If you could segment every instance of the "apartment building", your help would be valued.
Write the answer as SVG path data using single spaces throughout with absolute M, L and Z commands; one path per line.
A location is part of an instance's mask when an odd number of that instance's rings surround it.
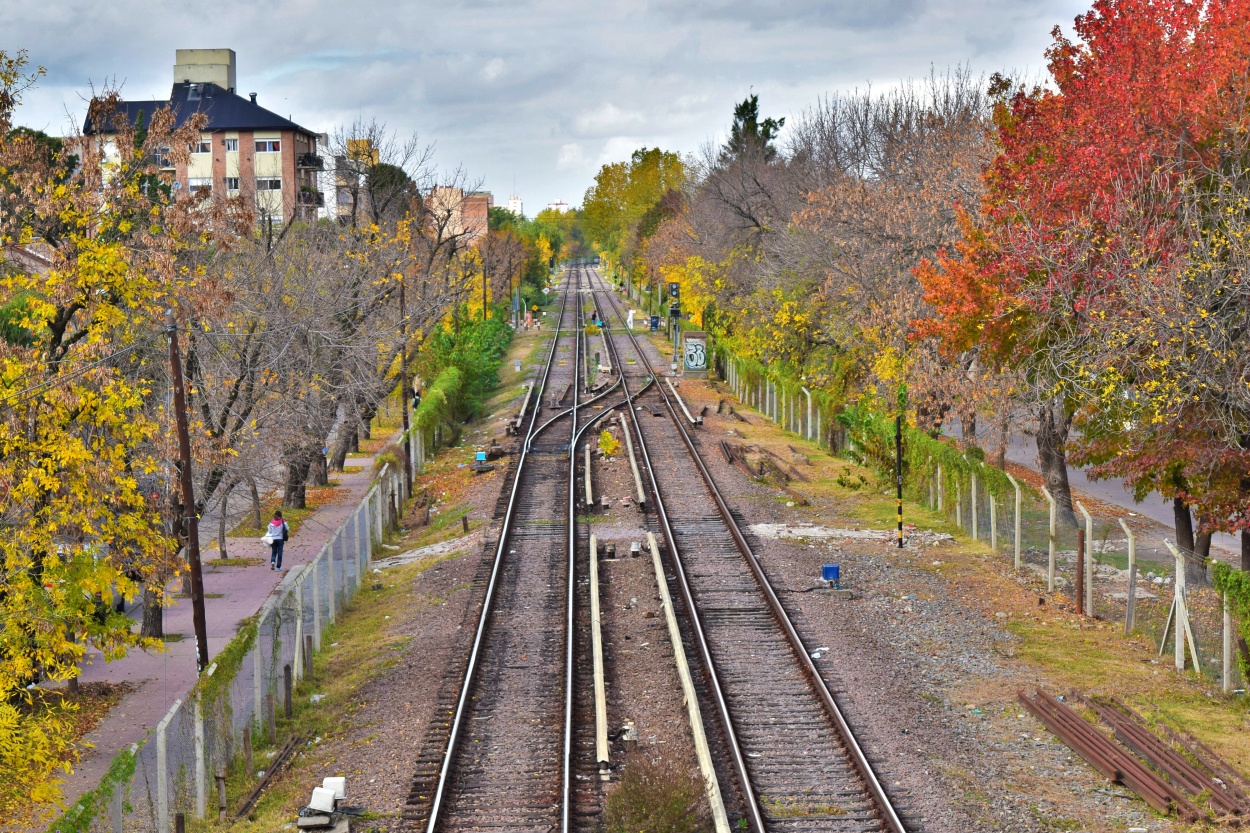
M 204 189 L 231 197 L 242 195 L 254 199 L 258 216 L 284 223 L 294 220 L 314 221 L 325 202 L 317 181 L 324 168 L 317 134 L 259 105 L 256 92 L 244 97 L 236 93 L 236 61 L 233 49 L 177 49 L 172 90 L 167 101 L 124 101 L 116 118 L 133 124 L 142 112 L 147 119 L 160 108 L 171 107 L 178 126 L 200 113 L 208 120 L 187 163 L 162 162 L 163 170 L 178 187 L 194 193 Z M 93 124 L 89 116 L 83 128 L 84 135 L 109 139 L 112 124 Z

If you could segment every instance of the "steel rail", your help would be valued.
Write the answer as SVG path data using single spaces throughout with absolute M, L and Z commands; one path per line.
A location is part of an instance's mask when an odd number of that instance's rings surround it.
M 762 592 L 775 619 L 782 628 L 795 655 L 846 746 L 851 762 L 866 786 L 888 828 L 895 833 L 906 833 L 906 829 L 840 709 L 811 658 L 807 649 L 759 564 L 758 559 L 739 528 L 687 430 L 678 418 L 672 403 L 660 385 L 657 389 L 664 401 L 672 422 L 677 429 L 721 515 Z M 694 622 L 698 622 L 689 593 L 665 512 L 662 517 L 683 585 L 683 591 Z M 626 333 L 647 368 L 654 374 L 654 370 L 631 330 Z M 647 465 L 659 509 L 663 512 L 663 505 L 648 456 Z M 710 669 L 711 665 L 701 627 L 697 627 L 702 650 Z M 742 760 L 735 738 L 730 745 L 737 759 Z M 758 804 L 752 792 L 750 802 L 758 820 Z M 620 314 L 615 297 L 608 293 L 618 318 Z M 645 457 L 645 442 L 638 431 Z M 716 685 L 718 700 L 724 701 Z
M 578 405 L 581 379 L 575 377 L 573 388 L 573 403 L 571 409 L 572 428 L 569 442 L 567 548 L 565 691 L 564 735 L 561 796 L 561 832 L 568 833 L 571 829 L 572 736 L 573 732 L 575 613 L 576 574 L 575 570 L 576 552 L 576 453 Z M 580 296 L 581 278 L 585 270 L 580 267 L 574 274 L 574 296 L 578 299 L 574 325 L 579 333 L 574 359 L 579 371 L 585 359 L 585 315 Z M 590 276 L 586 274 L 588 286 Z
M 465 713 L 478 669 L 478 663 L 486 630 L 492 615 L 494 597 L 507 545 L 523 474 L 529 451 L 528 437 L 535 427 L 542 399 L 541 394 L 545 392 L 563 324 L 563 318 L 570 294 L 567 279 L 560 315 L 543 372 L 540 390 L 527 429 L 527 442 L 523 444 L 517 463 L 517 468 L 504 517 L 481 613 L 449 733 L 448 740 L 426 829 L 428 833 L 434 833 L 439 821 L 455 755 L 464 726 Z M 565 795 L 563 817 L 568 821 L 567 798 L 569 738 L 566 732 Z M 576 280 L 576 276 L 570 275 L 570 280 Z
M 760 811 L 758 799 L 732 721 L 727 700 L 724 694 L 703 627 L 679 553 L 675 536 L 655 476 L 646 442 L 638 425 L 634 409 L 629 407 L 629 420 L 639 441 L 639 448 L 655 500 L 656 512 L 672 553 L 682 595 L 691 623 L 702 663 L 707 675 L 721 724 L 733 761 L 733 766 L 740 783 L 750 818 L 751 829 L 757 833 L 765 833 L 764 822 Z M 630 332 L 630 339 L 654 381 L 658 377 Z M 614 339 L 608 338 L 608 342 L 619 367 L 623 368 Z M 619 322 L 621 318 L 615 299 L 608 292 Z M 657 383 L 656 390 L 663 391 Z M 628 394 L 628 383 L 624 387 Z

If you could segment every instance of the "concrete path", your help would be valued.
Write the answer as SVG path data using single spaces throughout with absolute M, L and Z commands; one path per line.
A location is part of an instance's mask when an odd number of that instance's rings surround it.
M 165 614 L 165 633 L 182 635 L 181 641 L 169 642 L 164 652 L 134 651 L 121 660 L 106 664 L 98 652 L 89 652 L 80 678 L 82 682 L 106 681 L 134 686 L 83 739 L 92 745 L 63 785 L 66 807 L 98 784 L 117 752 L 143 739 L 164 715 L 175 699 L 184 699 L 197 679 L 192 611 L 189 599 L 175 597 Z M 204 581 L 210 658 L 217 655 L 235 634 L 241 621 L 257 613 L 285 573 L 269 568 L 269 548 L 258 538 L 227 538 L 231 558 L 261 558 L 259 566 L 218 567 L 210 557 L 204 561 Z M 285 545 L 283 571 L 310 562 L 363 498 L 371 484 L 372 458 L 352 458 L 349 464 L 362 466 L 359 472 L 333 475 L 339 481 L 334 500 L 309 516 Z M 137 620 L 143 615 L 139 606 L 128 615 Z

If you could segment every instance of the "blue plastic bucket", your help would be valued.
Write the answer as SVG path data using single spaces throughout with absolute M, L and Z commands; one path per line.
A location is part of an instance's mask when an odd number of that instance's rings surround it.
M 823 581 L 836 582 L 840 580 L 840 564 L 824 564 L 822 567 L 822 577 Z

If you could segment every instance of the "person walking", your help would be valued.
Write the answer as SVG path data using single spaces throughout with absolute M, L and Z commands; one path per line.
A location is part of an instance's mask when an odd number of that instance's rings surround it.
M 271 552 L 271 570 L 281 570 L 284 545 L 291 535 L 289 527 L 283 518 L 281 510 L 276 510 L 267 530 L 265 537 L 270 542 Z

